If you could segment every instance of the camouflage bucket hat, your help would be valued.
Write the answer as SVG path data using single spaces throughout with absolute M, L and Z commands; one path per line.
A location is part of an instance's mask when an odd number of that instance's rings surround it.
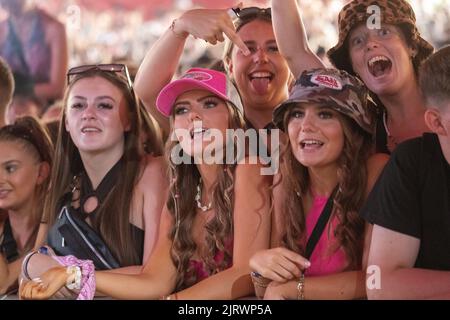
M 354 120 L 359 126 L 363 130 L 370 134 L 374 134 L 375 120 L 375 112 L 368 106 L 369 97 L 368 90 L 360 80 L 341 70 L 320 68 L 304 71 L 295 83 L 290 93 L 289 98 L 275 109 L 273 115 L 273 123 L 279 128 L 284 131 L 285 130 L 283 121 L 286 113 L 295 105 L 302 103 L 313 103 L 329 107 Z
M 417 54 L 413 59 L 413 64 L 416 70 L 417 70 L 423 60 L 433 53 L 434 49 L 433 46 L 421 37 L 416 25 L 416 18 L 413 9 L 407 1 L 403 0 L 354 0 L 343 7 L 338 17 L 339 37 L 338 43 L 327 52 L 329 58 L 336 67 L 346 71 L 354 75 L 347 47 L 347 38 L 352 29 L 362 23 L 364 23 L 373 15 L 373 11 L 366 12 L 368 7 L 374 5 L 379 7 L 381 12 L 380 18 L 382 23 L 400 26 L 405 35 L 408 44 L 417 49 Z

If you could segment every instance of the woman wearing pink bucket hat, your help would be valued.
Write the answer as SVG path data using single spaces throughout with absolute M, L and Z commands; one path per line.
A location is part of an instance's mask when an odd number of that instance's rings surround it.
M 157 99 L 157 109 L 171 124 L 170 140 L 166 146 L 166 154 L 170 168 L 170 183 L 169 196 L 162 213 L 158 240 L 152 254 L 139 275 L 113 274 L 109 272 L 95 271 L 96 287 L 99 292 L 118 299 L 233 299 L 253 295 L 253 290 L 248 263 L 251 256 L 259 250 L 268 249 L 270 237 L 270 176 L 260 175 L 261 166 L 256 159 L 244 156 L 243 161 L 238 159 L 229 162 L 225 149 L 236 144 L 233 140 L 225 139 L 227 129 L 243 129 L 242 105 L 236 90 L 224 73 L 208 69 L 194 68 L 187 71 L 181 78 L 170 83 L 162 89 Z M 40 278 L 41 283 L 29 284 L 21 291 L 24 298 L 42 299 L 50 297 L 70 280 L 65 267 L 56 267 Z M 222 147 L 215 149 L 214 155 L 226 161 L 210 162 L 205 156 L 207 148 L 218 142 L 223 142 Z M 218 137 L 217 133 L 221 134 L 222 140 Z
M 372 96 L 379 106 L 376 139 L 377 151 L 389 153 L 402 141 L 418 136 L 427 130 L 423 117 L 425 110 L 424 103 L 417 81 L 417 71 L 421 62 L 433 52 L 433 47 L 421 37 L 416 25 L 415 13 L 406 0 L 354 0 L 344 6 L 339 15 L 339 43 L 328 51 L 329 58 L 335 66 L 361 78 L 370 91 Z M 313 67 L 322 67 L 323 63 L 312 53 L 308 46 L 305 31 L 297 4 L 292 0 L 285 1 L 273 0 L 274 26 L 280 50 L 287 60 L 293 73 L 297 76 L 304 70 Z M 298 38 L 297 34 L 304 35 Z M 380 14 L 376 14 L 378 9 Z

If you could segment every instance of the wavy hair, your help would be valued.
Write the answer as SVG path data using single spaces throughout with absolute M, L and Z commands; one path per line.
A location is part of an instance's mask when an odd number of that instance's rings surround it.
M 334 232 L 338 242 L 338 246 L 330 249 L 336 251 L 340 246 L 344 250 L 348 263 L 345 270 L 354 270 L 361 267 L 364 236 L 364 222 L 358 213 L 364 202 L 368 176 L 366 164 L 372 148 L 372 137 L 358 126 L 352 119 L 338 114 L 343 129 L 344 137 L 344 145 L 340 156 L 337 161 L 338 167 L 338 190 L 335 196 L 331 219 L 337 216 L 338 224 Z M 293 154 L 289 143 L 283 150 L 284 161 L 280 164 L 283 190 L 285 190 L 285 198 L 282 203 L 285 222 L 282 234 L 282 243 L 289 249 L 304 255 L 306 242 L 306 213 L 303 203 L 310 190 L 311 183 L 308 168 L 299 163 Z M 284 123 L 286 129 L 289 121 L 290 112 L 286 112 Z
M 195 199 L 196 189 L 200 179 L 200 174 L 195 164 L 182 164 L 176 165 L 172 160 L 170 155 L 180 142 L 169 139 L 166 145 L 166 154 L 170 172 L 170 180 L 169 195 L 167 206 L 174 222 L 169 236 L 172 241 L 171 257 L 177 269 L 176 290 L 180 290 L 193 284 L 187 282 L 186 276 L 192 271 L 189 265 L 189 261 L 196 251 L 197 246 L 193 238 L 192 231 L 196 213 Z M 214 217 L 204 226 L 206 231 L 206 247 L 208 251 L 201 257 L 210 272 L 215 273 L 226 268 L 232 260 L 232 252 L 227 246 L 233 234 L 234 181 L 234 174 L 236 167 L 236 163 L 232 164 L 223 164 L 218 173 L 217 181 L 212 187 L 212 201 L 215 211 Z M 226 103 L 229 113 L 228 129 L 241 129 L 245 126 L 242 116 L 231 104 Z M 217 265 L 214 259 L 217 252 L 224 252 L 224 259 Z M 173 115 L 170 122 L 173 123 Z
M 144 146 L 141 142 L 143 136 L 140 132 L 143 128 L 142 117 L 142 109 L 138 106 L 137 98 L 129 87 L 127 81 L 116 73 L 97 70 L 90 70 L 76 76 L 65 91 L 64 105 L 66 110 L 69 94 L 75 83 L 82 79 L 100 77 L 108 81 L 121 91 L 125 100 L 130 122 L 130 130 L 124 133 L 125 140 L 124 145 L 124 152 L 122 158 L 122 168 L 119 173 L 116 183 L 99 207 L 92 221 L 92 226 L 100 235 L 118 260 L 121 266 L 141 264 L 141 253 L 133 244 L 137 242 L 130 228 L 130 214 L 133 190 L 143 171 L 144 165 Z M 52 191 L 46 201 L 44 210 L 46 222 L 51 226 L 54 222 L 65 195 L 74 187 L 74 177 L 80 176 L 84 169 L 80 154 L 69 134 L 65 129 L 66 111 L 65 109 L 61 117 L 56 146 L 55 161 L 51 177 Z M 159 147 L 155 146 L 156 152 Z M 157 141 L 155 138 L 150 141 Z

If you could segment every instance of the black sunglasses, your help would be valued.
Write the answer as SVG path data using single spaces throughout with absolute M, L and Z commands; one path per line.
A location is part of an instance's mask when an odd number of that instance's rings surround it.
M 73 79 L 77 75 L 92 71 L 97 70 L 104 72 L 116 73 L 124 77 L 126 80 L 131 91 L 132 89 L 132 83 L 127 66 L 123 64 L 99 64 L 95 65 L 84 65 L 72 68 L 68 70 L 67 77 L 67 84 L 70 84 Z
M 270 8 L 249 7 L 245 8 L 232 8 L 233 11 L 238 18 L 242 20 L 250 19 L 262 16 L 271 18 L 271 8 Z

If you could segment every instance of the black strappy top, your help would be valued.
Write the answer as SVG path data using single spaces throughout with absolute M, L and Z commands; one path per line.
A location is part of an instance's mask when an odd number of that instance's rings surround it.
M 17 244 L 14 238 L 11 227 L 9 219 L 6 219 L 4 223 L 3 234 L 2 241 L 0 245 L 0 250 L 4 255 L 8 263 L 12 263 L 13 262 L 19 258 L 19 254 L 17 250 Z
M 90 179 L 85 171 L 81 175 L 80 198 L 80 207 L 74 211 L 79 212 L 83 219 L 86 219 L 88 216 L 94 218 L 97 210 L 97 209 L 101 203 L 105 200 L 109 193 L 114 187 L 118 178 L 118 175 L 122 167 L 122 157 L 108 172 L 94 191 Z M 142 260 L 143 255 L 145 231 L 130 223 L 131 230 L 133 239 L 135 239 L 134 248 L 137 248 L 139 256 Z M 97 207 L 94 211 L 89 213 L 85 212 L 84 208 L 85 202 L 91 197 L 96 197 L 98 201 Z

